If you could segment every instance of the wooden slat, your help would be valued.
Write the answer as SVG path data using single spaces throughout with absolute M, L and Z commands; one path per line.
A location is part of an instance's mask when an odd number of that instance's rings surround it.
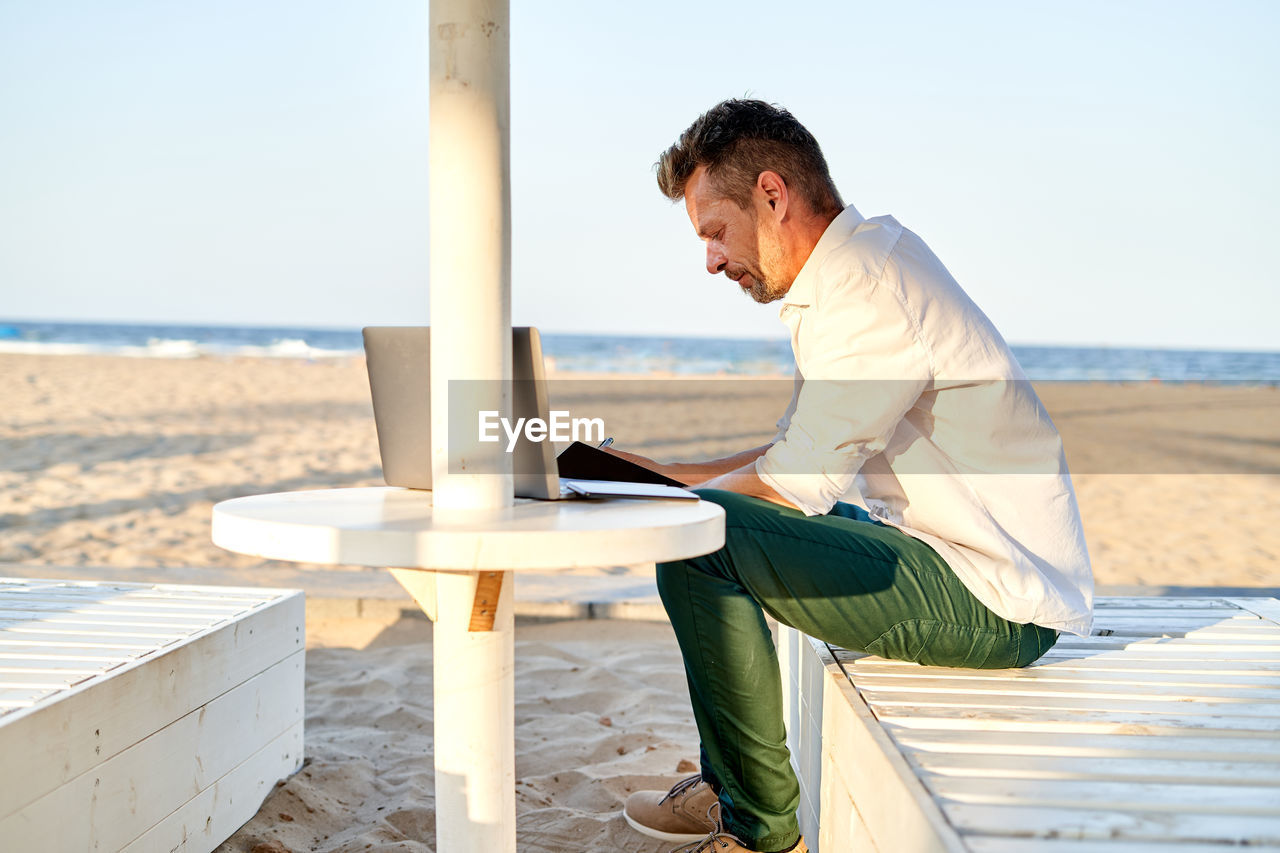
M 11 600 L 5 603 L 5 610 L 19 611 L 33 618 L 38 618 L 43 614 L 55 614 L 69 612 L 82 612 L 91 614 L 116 613 L 123 615 L 133 614 L 142 617 L 153 615 L 168 615 L 209 621 L 227 619 L 242 611 L 246 605 L 230 603 L 220 605 L 209 603 L 166 603 L 162 605 L 150 602 L 123 601 L 84 603 L 77 605 L 61 601 L 16 603 Z
M 1149 609 L 1161 611 L 1195 609 L 1235 610 L 1242 609 L 1231 600 L 1217 597 L 1143 596 L 1107 596 L 1094 599 L 1095 614 L 1102 614 L 1125 609 Z
M 127 625 L 170 627 L 183 627 L 191 624 L 192 620 L 189 612 L 175 614 L 170 612 L 124 612 L 108 608 L 79 608 L 61 611 L 25 611 L 15 608 L 0 608 L 0 621 L 30 621 L 37 618 L 41 624 Z
M 1157 737 L 1119 732 L 1074 732 L 1046 731 L 910 729 L 889 725 L 894 739 L 907 753 L 1006 755 L 1024 757 L 1029 763 L 1039 756 L 1111 758 L 1136 757 L 1207 761 L 1244 762 L 1280 762 L 1280 739 L 1245 738 L 1188 732 Z
M 1147 626 L 1118 626 L 1114 628 L 1098 628 L 1096 633 L 1087 638 L 1061 637 L 1056 645 L 1102 640 L 1113 641 L 1124 640 L 1130 642 L 1155 639 L 1187 640 L 1199 642 L 1223 639 L 1249 640 L 1256 642 L 1268 642 L 1280 637 L 1280 627 L 1267 622 L 1258 621 L 1241 625 L 1215 623 L 1196 626 L 1173 626 L 1165 624 Z
M 62 673 L 55 673 L 36 671 L 10 672 L 0 672 L 0 689 L 15 688 L 40 689 L 62 689 L 86 679 L 94 677 L 95 673 L 78 673 L 66 671 Z
M 1246 754 L 1232 761 L 1208 761 L 1153 758 L 1149 756 L 1124 758 L 1036 756 L 1032 761 L 1027 755 L 957 754 L 914 751 L 910 755 L 913 765 L 925 773 L 964 779 L 1024 779 L 1163 783 L 1176 784 L 1187 783 L 1229 786 L 1244 785 L 1263 785 L 1280 786 L 1280 764 L 1275 761 L 1252 762 Z
M 1009 689 L 1004 691 L 918 691 L 865 688 L 861 691 L 876 710 L 892 714 L 897 706 L 924 707 L 941 710 L 953 709 L 958 713 L 970 715 L 976 712 L 989 712 L 998 715 L 1007 710 L 1037 712 L 1044 720 L 1056 717 L 1070 719 L 1079 712 L 1133 712 L 1139 714 L 1156 714 L 1171 717 L 1185 716 L 1192 719 L 1221 717 L 1256 718 L 1259 727 L 1280 726 L 1280 704 L 1229 698 L 1194 697 L 1185 700 L 1163 696 L 1141 697 L 1115 692 L 1057 692 Z
M 1273 817 L 1209 814 L 1175 811 L 1139 812 L 1126 810 L 1045 808 L 957 804 L 946 808 L 947 818 L 964 833 L 998 836 L 1017 836 L 1023 839 L 1054 838 L 1112 840 L 1122 838 L 1170 845 L 1183 842 L 1280 845 L 1280 821 Z M 1178 853 L 1177 846 L 1168 846 L 1169 853 Z
M 268 744 L 303 718 L 303 650 L 299 651 L 166 726 L 0 820 L 0 836 L 9 850 L 119 850 L 235 768 L 246 752 Z M 58 826 L 56 846 L 49 846 L 51 826 Z
M 34 607 L 101 606 L 140 609 L 150 608 L 179 610 L 193 608 L 241 608 L 258 600 L 259 596 L 205 594 L 168 591 L 155 587 L 144 589 L 134 585 L 73 588 L 64 590 L 17 593 L 0 592 L 0 600 L 5 606 Z
M 1180 676 L 1186 674 L 1209 674 L 1227 676 L 1270 676 L 1280 672 L 1274 663 L 1266 661 L 1185 661 L 1168 658 L 1160 659 L 1127 659 L 1123 657 L 1077 657 L 1058 660 L 1044 660 L 1033 664 L 1031 668 L 1059 673 L 1064 672 L 1152 673 Z
M 1146 637 L 1114 636 L 1060 639 L 1053 649 L 1058 651 L 1079 649 L 1092 650 L 1137 650 L 1143 652 L 1216 652 L 1233 653 L 1237 651 L 1255 651 L 1280 653 L 1280 637 L 1271 635 L 1261 635 L 1249 637 L 1232 636 L 1226 637 L 1198 637 L 1152 636 Z
M 183 593 L 173 588 L 155 587 L 143 589 L 133 585 L 120 585 L 120 587 L 87 587 L 59 590 L 55 593 L 39 592 L 4 594 L 0 599 L 6 606 L 65 609 L 69 606 L 88 607 L 118 607 L 124 610 L 142 610 L 149 607 L 159 610 L 225 610 L 236 611 L 261 600 L 261 596 L 222 596 L 218 594 Z
M 50 690 L 33 687 L 13 687 L 0 690 L 0 705 L 11 707 L 25 707 L 50 692 Z
M 933 696 L 970 696 L 976 693 L 986 696 L 1078 697 L 1103 700 L 1118 699 L 1149 701 L 1215 702 L 1249 704 L 1257 702 L 1280 700 L 1280 686 L 1270 688 L 1248 685 L 1197 685 L 1179 682 L 1160 684 L 1126 681 L 1118 679 L 1107 681 L 1077 679 L 974 677 L 958 678 L 874 674 L 859 676 L 860 689 L 899 694 L 925 694 Z
M 120 853 L 169 853 L 173 851 L 213 849 L 257 813 L 261 804 L 271 791 L 273 779 L 284 778 L 298 766 L 303 757 L 303 724 L 299 722 L 198 795 L 176 810 L 147 832 L 124 848 Z
M 0 591 L 0 600 L 19 603 L 53 603 L 60 606 L 70 603 L 103 603 L 115 606 L 134 608 L 152 606 L 183 608 L 195 605 L 202 607 L 241 607 L 259 601 L 261 597 L 257 592 L 234 594 L 193 591 L 179 587 L 159 585 L 141 586 L 136 584 L 106 585 L 97 584 L 89 586 L 14 592 L 7 590 Z
M 1280 719 L 1273 717 L 1256 717 L 1219 715 L 1193 716 L 1125 711 L 1076 710 L 1048 716 L 1044 710 L 1023 708 L 971 709 L 909 705 L 895 705 L 887 708 L 875 707 L 876 715 L 882 722 L 911 728 L 970 729 L 1005 727 L 1017 731 L 1113 731 L 1119 733 L 1167 734 L 1190 730 L 1242 737 L 1274 738 L 1280 730 Z
M 876 716 L 920 775 L 941 796 L 945 815 L 960 830 L 970 853 L 1034 853 L 1053 850 L 1075 853 L 1193 853 L 1192 845 L 1220 850 L 1220 843 L 1276 844 L 1280 798 L 1280 743 L 1275 724 L 1280 715 L 1280 607 L 1202 598 L 1193 600 L 1099 600 L 1095 623 L 1102 636 L 1085 639 L 1064 637 L 1044 659 L 1026 670 L 977 672 L 924 667 L 841 652 L 835 654 Z M 982 798 L 1007 801 L 1018 806 L 993 805 Z M 1071 842 L 1072 835 L 1095 840 Z
M 1214 674 L 1248 675 L 1275 674 L 1280 671 L 1274 662 L 1265 660 L 1182 660 L 1169 656 L 1155 657 L 1148 655 L 1140 657 L 1136 655 L 1091 656 L 1075 653 L 1053 658 L 1047 656 L 1020 672 L 1030 672 L 1038 670 L 1069 671 L 1083 671 L 1098 670 L 1164 673 L 1195 672 Z M 886 666 L 904 666 L 903 662 L 866 657 L 857 653 L 843 652 L 837 660 L 856 659 L 855 672 L 863 672 Z
M 1241 690 L 1257 689 L 1263 691 L 1280 688 L 1280 674 L 1227 675 L 1195 672 L 1131 672 L 1100 669 L 1074 669 L 1063 667 L 1031 667 L 1015 670 L 945 670 L 904 663 L 871 669 L 861 668 L 856 671 L 860 684 L 874 685 L 886 681 L 891 683 L 936 685 L 942 688 L 972 686 L 978 689 L 988 684 L 1046 686 L 1056 685 L 1106 688 L 1117 685 L 1132 686 L 1143 691 L 1156 688 L 1185 688 L 1191 691 L 1200 689 Z
M 1239 663 L 1262 663 L 1275 667 L 1280 664 L 1280 651 L 1236 650 L 1221 648 L 1190 648 L 1171 645 L 1165 646 L 1152 645 L 1148 646 L 1135 645 L 1127 648 L 1113 649 L 1100 648 L 1095 650 L 1088 649 L 1052 648 L 1040 659 L 1047 663 L 1065 660 L 1090 659 L 1109 659 L 1129 662 L 1144 661 L 1156 662 L 1169 661 Z
M 149 643 L 153 640 L 179 639 L 195 633 L 201 628 L 185 628 L 178 630 L 171 628 L 160 628 L 148 629 L 140 625 L 82 625 L 75 622 L 48 622 L 42 621 L 0 621 L 0 636 L 9 639 L 28 639 L 32 637 L 56 637 L 69 639 L 102 637 L 139 639 Z
M 1272 634 L 1280 631 L 1280 626 L 1250 613 L 1219 618 L 1139 618 L 1125 619 L 1115 618 L 1095 619 L 1093 636 L 1100 632 L 1120 634 L 1163 630 L 1173 632 L 1209 633 L 1216 631 L 1247 634 L 1257 633 Z M 1067 639 L 1075 635 L 1062 635 L 1059 639 Z
M 827 783 L 821 785 L 820 798 L 821 823 L 815 821 L 808 827 L 801 821 L 801 832 L 809 842 L 810 849 L 821 850 L 835 849 L 857 851 L 877 851 L 872 834 L 856 806 L 843 777 L 838 770 L 833 770 Z M 828 763 L 832 760 L 829 753 L 823 756 Z
M 823 665 L 822 693 L 823 747 L 822 777 L 824 786 L 835 783 L 849 793 L 866 830 L 881 848 L 917 851 L 921 853 L 964 853 L 961 841 L 902 755 L 895 749 L 889 736 L 878 723 L 843 671 L 822 645 L 814 644 Z M 884 846 L 892 840 L 894 847 Z
M 46 646 L 23 649 L 23 656 L 31 660 L 99 658 L 103 668 L 98 676 L 55 694 L 34 706 L 18 709 L 0 717 L 0 748 L 6 768 L 24 768 L 21 773 L 0 773 L 0 819 L 7 816 L 151 734 L 156 719 L 174 720 L 194 710 L 302 648 L 303 598 L 301 594 L 259 590 L 257 603 L 244 603 L 235 630 L 221 630 L 222 617 L 204 631 L 167 645 L 163 650 L 143 649 L 130 660 L 121 649 Z M 0 651 L 0 666 L 14 650 Z
M 195 587 L 178 584 L 154 584 L 116 583 L 97 581 L 43 581 L 32 579 L 2 578 L 0 582 L 0 597 L 14 596 L 43 597 L 76 597 L 109 596 L 125 592 L 140 598 L 187 600 L 235 600 L 243 602 L 255 602 L 261 599 L 262 589 L 224 586 L 213 587 L 203 586 Z
M 925 773 L 921 776 L 934 795 L 952 803 L 975 805 L 1006 805 L 1029 809 L 1048 808 L 1127 810 L 1146 812 L 1173 811 L 1220 815 L 1277 817 L 1277 830 L 1280 827 L 1280 789 L 1272 786 L 1141 783 L 1070 779 L 1062 780 L 987 778 L 975 785 L 972 780 Z
M 60 658 L 49 660 L 27 659 L 0 659 L 0 673 L 38 671 L 58 672 L 71 671 L 90 673 L 96 673 L 101 671 L 101 667 L 92 662 L 82 663 L 70 659 Z
M 1225 844 L 1269 845 L 1280 849 L 1280 603 L 1269 600 L 1099 598 L 1095 611 L 1095 637 L 1064 636 L 1038 663 L 1024 670 L 980 671 L 926 667 L 837 650 L 833 652 L 869 708 L 934 796 L 972 853 L 1156 853 L 1196 853 Z
M 11 598 L 4 601 L 4 609 L 19 612 L 37 618 L 42 614 L 53 614 L 71 612 L 132 614 L 144 617 L 150 615 L 166 615 L 206 620 L 221 619 L 231 617 L 252 605 L 236 601 L 195 601 L 141 600 L 122 593 L 120 598 L 114 600 L 74 599 L 28 600 L 16 601 Z
M 1251 618 L 1261 618 L 1254 614 L 1234 607 L 1224 608 L 1215 608 L 1203 606 L 1168 608 L 1146 605 L 1132 605 L 1130 606 L 1100 607 L 1095 609 L 1094 621 L 1096 626 L 1106 627 L 1109 621 L 1115 619 L 1126 619 L 1130 620 L 1147 619 L 1157 621 L 1173 619 L 1202 619 L 1231 617 L 1247 620 Z
M 19 665 L 26 662 L 45 663 L 52 665 L 64 663 L 80 665 L 100 664 L 113 666 L 123 662 L 118 655 L 73 648 L 71 649 L 50 649 L 42 650 L 24 649 L 20 651 L 0 650 L 0 665 Z
M 12 606 L 4 608 L 6 621 L 33 623 L 72 621 L 77 619 L 96 620 L 106 619 L 121 622 L 131 621 L 138 625 L 158 622 L 172 626 L 192 626 L 201 627 L 226 621 L 254 605 L 250 604 L 222 608 L 182 609 L 149 607 L 145 609 L 125 607 L 123 602 L 110 606 L 78 606 L 74 604 L 53 605 L 23 608 Z
M 1280 655 L 1280 644 L 1273 635 L 1260 635 L 1255 637 L 1221 638 L 1174 637 L 1153 636 L 1143 637 L 1105 636 L 1085 638 L 1062 638 L 1044 656 L 1064 657 L 1081 654 L 1090 654 L 1100 651 L 1119 651 L 1132 652 L 1140 656 L 1156 654 L 1179 654 L 1189 657 L 1206 655 L 1219 658 L 1240 653 L 1252 660 L 1261 657 L 1269 659 Z
M 972 853 L 1230 853 L 1230 849 L 1221 844 L 1165 841 L 1157 842 L 1137 842 L 1128 840 L 1089 841 L 1054 839 L 1002 838 L 989 836 L 971 836 L 966 839 L 966 845 Z M 1280 847 L 1251 845 L 1247 849 L 1247 853 L 1280 853 Z
M 0 654 L 9 653 L 19 655 L 54 653 L 59 650 L 73 652 L 81 650 L 91 653 L 109 651 L 115 655 L 132 657 L 151 653 L 157 649 L 154 645 L 134 642 L 111 642 L 106 640 L 94 642 L 63 642 L 42 638 L 28 640 L 12 639 L 0 635 Z
M 79 583 L 73 584 L 5 579 L 0 586 L 0 673 L 24 667 L 94 669 L 102 674 L 157 652 L 215 626 L 271 598 L 271 592 L 233 589 L 230 594 L 180 587 Z M 12 692 L 0 699 L 0 720 L 25 706 L 48 699 L 65 687 L 25 693 L 25 700 Z M 72 680 L 71 685 L 83 682 L 83 677 Z
M 1246 612 L 1252 613 L 1273 623 L 1280 624 L 1280 600 L 1273 598 L 1246 598 L 1244 599 L 1227 599 L 1234 605 Z

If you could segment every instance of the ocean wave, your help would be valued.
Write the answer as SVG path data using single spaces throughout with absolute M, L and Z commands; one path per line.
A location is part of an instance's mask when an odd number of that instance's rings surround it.
M 43 355 L 106 355 L 145 358 L 255 358 L 321 360 L 362 357 L 363 351 L 360 330 L 286 327 L 221 327 L 169 324 L 70 323 L 0 320 L 0 353 Z M 794 368 L 788 339 L 733 339 L 543 333 L 542 340 L 547 366 L 559 374 L 614 374 L 686 376 L 790 376 Z M 1202 381 L 1276 385 L 1280 382 L 1280 352 L 1265 352 L 1016 345 L 1012 348 L 1026 375 L 1036 381 L 1181 382 Z
M 312 346 L 302 339 L 286 339 L 263 345 L 203 342 L 187 339 L 150 339 L 144 344 L 17 340 L 0 338 L 0 353 L 34 355 L 98 355 L 141 358 L 190 359 L 205 357 L 238 358 L 270 358 L 314 360 L 362 356 L 362 350 L 327 348 Z

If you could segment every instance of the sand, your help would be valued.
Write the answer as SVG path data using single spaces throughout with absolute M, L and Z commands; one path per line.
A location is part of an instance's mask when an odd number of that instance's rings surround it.
M 672 846 L 634 833 L 618 815 L 627 794 L 639 787 L 667 787 L 696 761 L 696 735 L 674 638 L 668 624 L 594 620 L 518 626 L 516 648 L 516 795 L 519 850 L 544 853 L 591 850 L 658 853 Z M 256 817 L 218 849 L 223 853 L 264 851 L 426 851 L 434 849 L 430 624 L 423 619 L 406 619 L 386 625 L 366 648 L 343 647 L 363 641 L 368 628 L 343 619 L 308 629 L 306 759 L 303 770 L 276 788 Z
M 0 355 L 0 564 L 141 568 L 201 566 L 246 570 L 272 564 L 217 549 L 208 539 L 210 509 L 215 501 L 243 495 L 308 488 L 379 484 L 380 471 L 363 360 L 169 359 Z M 1141 384 L 1049 383 L 1037 386 L 1064 436 L 1099 584 L 1275 586 L 1280 543 L 1272 518 L 1280 493 L 1280 393 L 1278 389 Z M 553 383 L 553 405 L 603 418 L 620 446 L 663 459 L 690 459 L 732 452 L 767 441 L 790 393 L 790 380 L 661 380 L 632 382 L 577 380 Z
M 209 511 L 217 500 L 258 493 L 382 482 L 362 360 L 166 359 L 0 355 L 0 573 L 21 576 L 108 576 L 112 579 L 193 582 L 193 572 L 232 585 L 260 585 L 299 567 L 224 552 L 209 543 Z M 1160 590 L 1172 586 L 1280 587 L 1280 534 L 1273 509 L 1280 504 L 1280 391 L 1271 388 L 1053 382 L 1037 386 L 1066 443 L 1098 583 Z M 675 781 L 680 763 L 696 757 L 696 737 L 673 638 L 666 624 L 598 621 L 521 625 L 517 632 L 517 772 L 520 850 L 662 850 L 624 827 L 616 812 L 629 789 Z M 379 622 L 366 617 L 310 624 L 307 675 L 307 766 L 274 793 L 260 814 L 222 847 L 226 851 L 433 850 L 430 624 L 417 618 Z M 728 453 L 767 441 L 790 392 L 790 381 L 652 378 L 634 382 L 571 381 L 553 384 L 553 405 L 604 418 L 619 446 L 669 460 Z M 591 573 L 647 581 L 653 566 L 604 567 Z M 356 587 L 373 576 L 351 574 Z

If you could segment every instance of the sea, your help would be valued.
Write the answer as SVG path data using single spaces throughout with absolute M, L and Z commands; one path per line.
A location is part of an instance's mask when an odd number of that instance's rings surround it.
M 148 324 L 50 322 L 0 319 L 0 353 L 57 354 L 93 354 L 158 358 L 238 357 L 322 360 L 358 356 L 362 351 L 360 329 L 207 326 Z M 633 374 L 659 372 L 675 375 L 791 375 L 794 365 L 788 340 L 570 334 L 542 333 L 544 356 L 560 372 Z M 1280 352 L 1012 344 L 1012 348 L 1025 373 L 1033 380 L 1150 381 L 1280 385 Z

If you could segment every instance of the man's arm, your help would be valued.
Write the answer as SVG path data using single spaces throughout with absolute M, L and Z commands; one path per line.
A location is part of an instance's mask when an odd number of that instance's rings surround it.
M 688 485 L 700 484 L 713 478 L 734 472 L 746 466 L 753 466 L 756 459 L 763 455 L 772 445 L 768 444 L 718 459 L 692 463 L 661 463 L 638 454 L 611 447 L 604 448 L 605 451 Z
M 783 497 L 758 476 L 754 460 L 740 467 L 695 485 L 699 488 L 720 489 L 766 500 L 789 508 L 798 509 L 795 504 Z
M 751 465 L 777 442 L 785 437 L 803 385 L 803 378 L 798 369 L 794 373 L 792 397 L 783 415 L 776 423 L 777 432 L 770 442 L 752 449 L 718 459 L 695 463 L 661 463 L 640 455 L 610 447 L 604 449 L 608 452 L 688 485 L 701 484 L 710 479 L 725 475 Z
M 646 457 L 608 447 L 606 451 L 691 486 L 725 490 L 763 499 L 792 508 L 797 507 L 761 480 L 755 469 L 755 460 L 764 454 L 773 444 L 768 444 L 720 459 L 694 463 L 659 463 Z
M 794 374 L 792 398 L 783 415 L 776 424 L 777 430 L 772 442 L 719 459 L 695 463 L 661 463 L 640 455 L 609 447 L 606 451 L 687 485 L 722 489 L 761 498 L 790 507 L 794 505 L 761 480 L 755 469 L 756 460 L 763 456 L 773 445 L 785 437 L 792 417 L 797 407 L 799 395 L 804 382 L 798 367 Z

